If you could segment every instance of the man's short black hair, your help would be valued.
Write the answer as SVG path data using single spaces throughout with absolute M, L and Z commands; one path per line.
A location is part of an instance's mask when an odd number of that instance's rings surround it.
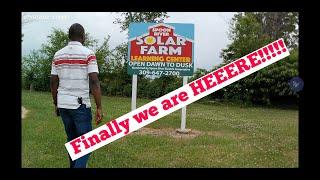
M 69 39 L 71 40 L 75 40 L 83 38 L 85 33 L 83 26 L 78 23 L 75 23 L 71 25 L 69 29 Z

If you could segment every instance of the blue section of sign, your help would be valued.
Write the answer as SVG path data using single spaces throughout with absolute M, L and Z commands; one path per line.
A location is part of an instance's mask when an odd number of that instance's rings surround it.
M 167 24 L 175 27 L 175 33 L 190 39 L 193 40 L 194 40 L 194 24 L 187 24 L 173 23 L 171 24 L 169 23 Z
M 148 27 L 154 25 L 154 23 L 130 23 L 129 28 L 129 39 L 139 36 L 148 32 Z

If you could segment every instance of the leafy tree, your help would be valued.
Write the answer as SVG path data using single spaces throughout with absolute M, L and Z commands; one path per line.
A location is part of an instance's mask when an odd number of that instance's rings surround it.
M 35 90 L 40 90 L 44 88 L 42 83 L 43 79 L 43 73 L 42 69 L 46 68 L 44 67 L 46 60 L 47 57 L 38 50 L 38 51 L 33 50 L 30 54 L 22 58 L 22 87 L 26 89 L 30 89 L 30 91 Z
M 262 28 L 262 34 L 266 35 L 272 39 L 284 38 L 288 48 L 292 49 L 297 47 L 298 45 L 298 16 L 298 12 L 272 12 L 274 13 L 266 12 L 262 12 L 260 13 L 253 13 L 255 14 L 258 21 L 261 24 Z
M 128 28 L 130 23 L 135 22 L 154 22 L 156 23 L 163 22 L 164 19 L 169 17 L 166 12 L 123 12 L 122 14 L 121 12 L 122 18 L 115 18 L 117 19 L 113 22 L 116 24 L 120 24 L 121 26 L 122 31 L 126 31 Z
M 208 71 L 205 69 L 197 68 L 192 77 L 189 81 L 190 81 L 190 82 L 195 80 L 201 77 L 209 72 L 210 71 Z
M 222 66 L 259 48 L 279 38 L 283 37 L 286 43 L 291 50 L 291 56 L 275 64 L 265 68 L 227 87 L 224 93 L 224 98 L 239 99 L 245 101 L 249 101 L 263 103 L 270 103 L 270 98 L 277 96 L 291 96 L 295 94 L 290 91 L 288 84 L 290 78 L 298 75 L 297 66 L 298 57 L 297 54 L 298 39 L 297 41 L 298 32 L 297 27 L 298 14 L 289 12 L 284 13 L 270 12 L 267 13 L 263 12 L 254 13 L 254 12 L 247 13 L 237 13 L 233 18 L 229 35 L 232 43 L 227 46 L 227 48 L 222 50 L 221 56 L 224 61 L 221 65 Z
M 97 47 L 92 47 L 95 52 L 96 57 L 99 69 L 99 79 L 102 80 L 105 78 L 106 78 L 108 69 L 107 67 L 107 63 L 106 62 L 108 58 L 111 54 L 112 53 L 109 46 L 110 35 L 106 37 L 101 45 Z
M 41 48 L 41 51 L 48 56 L 49 59 L 52 60 L 55 53 L 59 50 L 66 46 L 68 43 L 69 42 L 68 33 L 60 29 L 53 28 L 53 33 L 48 36 L 48 40 L 47 43 L 43 44 Z M 85 36 L 86 40 L 85 38 L 84 46 L 94 50 L 97 48 L 97 40 L 92 38 L 89 33 L 86 33 Z
M 127 67 L 125 61 L 126 61 L 127 53 L 126 53 L 127 48 L 125 43 L 123 43 L 110 52 L 107 58 L 107 62 L 105 65 L 105 69 L 106 75 L 104 76 L 106 77 L 101 80 L 101 86 L 104 93 L 108 95 L 112 95 L 131 96 L 127 89 L 131 88 L 131 79 L 129 75 L 127 73 Z

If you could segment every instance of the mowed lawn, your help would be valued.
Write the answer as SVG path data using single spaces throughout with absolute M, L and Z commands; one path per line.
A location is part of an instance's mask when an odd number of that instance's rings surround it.
M 255 107 L 241 107 L 223 103 L 206 104 L 195 102 L 187 107 L 187 127 L 195 131 L 201 131 L 200 135 L 193 138 L 178 138 L 167 135 L 154 135 L 133 133 L 94 151 L 91 155 L 88 165 L 89 168 L 111 168 L 134 167 L 257 167 L 298 167 L 298 110 Z M 69 164 L 65 147 L 66 137 L 61 119 L 54 115 L 51 93 L 47 92 L 31 92 L 22 90 L 22 105 L 29 111 L 22 121 L 22 167 L 33 168 L 68 168 Z M 103 96 L 102 101 L 105 114 L 104 123 L 120 116 L 130 111 L 131 98 L 113 97 L 107 97 Z M 180 119 L 181 111 L 179 110 L 147 126 L 148 128 L 159 129 L 163 131 L 173 130 L 180 127 Z M 138 99 L 138 108 L 151 100 Z M 93 128 L 97 127 L 93 122 Z M 96 109 L 92 108 L 93 114 Z

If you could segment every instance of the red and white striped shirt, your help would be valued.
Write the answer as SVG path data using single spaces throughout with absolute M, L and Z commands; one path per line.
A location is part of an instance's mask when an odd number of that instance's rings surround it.
M 86 107 L 91 107 L 90 99 L 89 94 L 89 78 L 88 74 L 94 72 L 99 72 L 96 57 L 93 51 L 83 46 L 80 42 L 74 41 L 70 41 L 67 46 L 56 52 L 53 59 L 52 64 L 51 75 L 58 75 L 59 79 L 59 85 L 57 99 L 57 107 L 60 108 L 73 109 L 77 109 L 80 105 L 78 102 L 78 97 L 82 97 L 83 103 L 86 104 Z

